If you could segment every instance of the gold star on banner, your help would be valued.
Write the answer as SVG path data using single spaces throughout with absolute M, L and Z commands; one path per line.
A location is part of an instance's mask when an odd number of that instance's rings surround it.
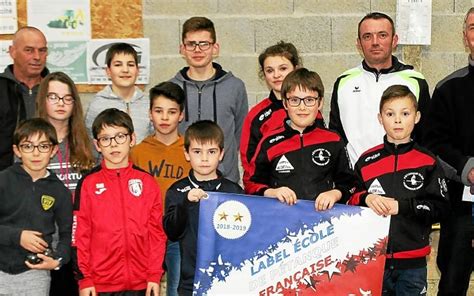
M 238 214 L 234 215 L 234 219 L 236 219 L 233 221 L 238 221 L 242 222 L 242 220 L 243 216 L 241 215 L 239 214 L 241 213 L 236 213 Z
M 223 220 L 227 221 L 227 217 L 228 215 L 224 212 L 223 212 L 219 214 L 220 218 L 219 220 Z

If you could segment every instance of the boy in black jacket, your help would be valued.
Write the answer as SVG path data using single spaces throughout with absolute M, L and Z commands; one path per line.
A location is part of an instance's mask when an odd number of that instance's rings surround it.
M 438 222 L 448 209 L 446 184 L 442 170 L 433 154 L 411 140 L 411 134 L 415 125 L 420 119 L 416 98 L 407 86 L 393 85 L 385 90 L 381 98 L 378 117 L 386 132 L 384 143 L 366 151 L 359 159 L 355 166 L 355 170 L 360 182 L 360 188 L 350 199 L 349 204 L 367 206 L 379 215 L 392 215 L 391 220 L 383 286 L 383 295 L 417 295 L 426 294 L 427 288 L 427 277 L 426 256 L 430 253 L 429 236 L 432 224 Z
M 50 160 L 58 149 L 56 132 L 53 126 L 41 118 L 36 118 L 22 122 L 15 131 L 13 139 L 13 150 L 16 156 L 21 159 L 22 163 L 16 163 L 0 173 L 0 295 L 48 295 L 50 284 L 50 270 L 59 269 L 61 265 L 68 262 L 70 257 L 71 228 L 72 220 L 72 205 L 71 194 L 60 180 L 46 169 Z M 59 227 L 59 241 L 55 250 L 52 250 L 52 236 L 55 231 L 55 223 Z
M 193 123 L 185 132 L 185 157 L 190 162 L 192 169 L 187 177 L 176 182 L 167 190 L 165 206 L 166 205 L 163 223 L 166 234 L 171 241 L 179 241 L 181 257 L 181 275 L 178 290 L 179 295 L 192 295 L 194 275 L 196 263 L 198 226 L 199 216 L 199 201 L 207 196 L 206 191 L 215 191 L 233 193 L 243 193 L 242 188 L 237 184 L 223 177 L 217 168 L 224 155 L 224 136 L 220 127 L 212 121 L 204 120 Z

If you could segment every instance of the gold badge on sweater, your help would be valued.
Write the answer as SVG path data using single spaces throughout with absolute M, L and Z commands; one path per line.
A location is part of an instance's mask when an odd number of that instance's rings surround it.
M 55 199 L 54 197 L 47 195 L 43 195 L 41 198 L 41 202 L 42 208 L 46 211 L 48 210 L 54 205 Z

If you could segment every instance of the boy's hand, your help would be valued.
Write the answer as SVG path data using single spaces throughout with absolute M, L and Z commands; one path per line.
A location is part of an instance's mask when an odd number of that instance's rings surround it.
M 42 235 L 42 233 L 35 231 L 28 230 L 24 230 L 21 232 L 20 241 L 20 245 L 25 249 L 33 253 L 43 253 L 46 249 L 48 246 L 47 242 L 43 240 Z
M 38 253 L 37 256 L 44 261 L 38 264 L 32 264 L 25 260 L 25 264 L 31 269 L 46 270 L 51 270 L 59 266 L 60 262 L 57 260 L 53 258 L 40 253 Z
M 315 208 L 317 211 L 321 211 L 330 209 L 333 207 L 335 203 L 341 199 L 342 195 L 341 191 L 337 190 L 338 189 L 334 189 L 324 192 L 320 193 L 317 197 L 315 201 Z
M 148 282 L 147 285 L 146 296 L 159 296 L 160 294 L 160 288 L 159 283 L 152 282 Z
M 398 203 L 395 199 L 391 198 L 389 198 L 374 194 L 369 194 L 366 198 L 366 203 L 377 215 L 381 215 L 385 216 L 390 215 L 394 215 L 398 214 Z
M 295 192 L 291 189 L 287 187 L 283 186 L 285 187 L 274 188 L 270 188 L 266 190 L 265 189 L 264 196 L 269 197 L 273 197 L 277 198 L 280 202 L 286 203 L 289 205 L 293 205 L 296 203 L 297 199 Z
M 89 288 L 85 288 L 79 291 L 79 296 L 94 296 L 98 295 L 96 293 L 95 287 L 87 287 Z
M 199 188 L 192 188 L 188 193 L 187 197 L 190 202 L 198 202 L 202 199 L 206 199 L 208 198 L 208 194 L 206 192 Z

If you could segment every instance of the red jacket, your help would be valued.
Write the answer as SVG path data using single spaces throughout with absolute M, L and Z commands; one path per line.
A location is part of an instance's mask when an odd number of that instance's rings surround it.
M 162 225 L 162 200 L 159 188 L 152 176 L 145 172 L 135 167 L 130 163 L 128 167 L 120 169 L 107 169 L 103 163 L 81 179 L 76 190 L 74 210 L 72 247 L 76 274 L 80 289 L 94 286 L 97 292 L 105 292 L 146 289 L 148 281 L 159 283 L 163 272 L 162 266 L 165 250 L 166 237 Z

